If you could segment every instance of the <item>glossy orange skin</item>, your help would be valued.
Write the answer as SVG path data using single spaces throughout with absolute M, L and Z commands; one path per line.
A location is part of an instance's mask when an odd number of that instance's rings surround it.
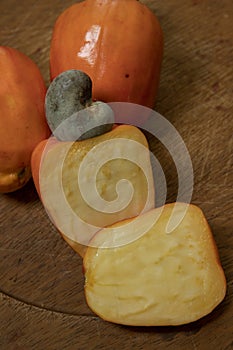
M 0 46 L 0 74 L 1 78 L 0 91 L 0 192 L 11 192 L 25 185 L 31 176 L 30 173 L 30 160 L 32 152 L 36 145 L 43 139 L 49 136 L 50 132 L 46 120 L 44 110 L 44 103 L 46 91 L 46 87 L 42 76 L 36 64 L 27 56 L 13 48 Z M 27 176 L 23 178 L 25 168 Z
M 140 104 L 152 108 L 155 104 L 156 95 L 158 90 L 163 50 L 163 37 L 160 25 L 155 15 L 144 5 L 136 0 L 86 0 L 70 7 L 61 14 L 55 24 L 51 43 L 50 64 L 51 80 L 65 70 L 74 69 L 82 70 L 89 75 L 93 83 L 93 99 L 107 102 L 128 102 Z

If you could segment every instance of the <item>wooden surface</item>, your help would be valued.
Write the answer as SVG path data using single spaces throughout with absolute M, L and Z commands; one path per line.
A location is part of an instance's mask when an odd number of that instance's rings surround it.
M 233 141 L 232 137 L 233 125 L 233 4 L 232 0 L 184 0 L 144 1 L 157 15 L 164 31 L 165 45 L 163 66 L 159 93 L 156 110 L 173 123 L 183 138 L 190 153 L 194 167 L 195 183 L 192 202 L 199 205 L 203 210 L 212 228 L 219 250 L 221 260 L 227 279 L 228 286 L 226 298 L 210 315 L 192 324 L 180 327 L 148 328 L 123 327 L 102 321 L 91 312 L 85 302 L 83 291 L 82 261 L 62 239 L 51 224 L 37 196 L 32 181 L 23 189 L 13 194 L 0 196 L 0 350 L 52 349 L 173 349 L 212 349 L 229 350 L 233 348 L 233 235 L 232 202 L 233 192 L 232 159 Z M 53 24 L 58 14 L 64 9 L 75 2 L 71 0 L 20 0 L 0 0 L 0 44 L 15 47 L 31 57 L 39 66 L 48 85 L 49 79 L 49 46 Z M 177 182 L 174 165 L 161 147 L 155 146 L 151 140 L 151 146 L 164 168 L 168 182 L 168 201 L 175 200 Z

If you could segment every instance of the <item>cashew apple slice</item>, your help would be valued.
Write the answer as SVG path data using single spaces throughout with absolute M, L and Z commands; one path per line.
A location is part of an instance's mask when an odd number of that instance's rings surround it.
M 137 225 L 134 224 L 135 219 L 130 219 L 113 225 L 97 233 L 87 250 L 84 258 L 85 286 L 85 294 L 87 303 L 94 312 L 105 320 L 119 324 L 135 326 L 158 326 L 179 325 L 193 322 L 210 313 L 224 298 L 226 291 L 226 281 L 212 234 L 203 213 L 197 206 L 180 203 L 168 204 L 161 208 L 154 209 L 137 218 Z M 141 232 L 137 239 L 133 240 L 133 236 Z M 124 245 L 122 238 L 126 239 Z M 145 227 L 150 227 L 147 231 Z

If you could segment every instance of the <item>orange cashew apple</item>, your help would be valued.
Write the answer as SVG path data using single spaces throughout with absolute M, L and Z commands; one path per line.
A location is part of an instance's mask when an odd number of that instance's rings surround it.
M 1 77 L 0 92 L 0 110 L 1 114 L 0 119 L 0 192 L 6 193 L 14 191 L 24 186 L 31 177 L 30 162 L 32 151 L 39 142 L 49 136 L 50 132 L 45 118 L 44 109 L 44 102 L 46 91 L 46 87 L 42 76 L 36 64 L 28 57 L 24 54 L 13 48 L 0 46 L 0 73 Z
M 74 69 L 82 70 L 89 75 L 93 83 L 93 99 L 106 102 L 129 102 L 154 108 L 159 81 L 163 51 L 163 36 L 160 24 L 154 13 L 145 5 L 135 0 L 85 0 L 66 9 L 58 18 L 55 24 L 52 37 L 50 55 L 50 71 L 52 80 L 63 71 Z

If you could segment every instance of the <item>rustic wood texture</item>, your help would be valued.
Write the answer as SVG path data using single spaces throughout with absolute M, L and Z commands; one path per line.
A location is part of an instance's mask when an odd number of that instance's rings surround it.
M 38 198 L 32 181 L 23 189 L 8 195 L 0 195 L 0 350 L 54 349 L 173 349 L 214 349 L 229 350 L 233 348 L 233 264 L 232 260 L 233 238 L 232 234 L 233 192 L 232 154 L 233 148 L 233 124 L 232 119 L 233 107 L 233 0 L 182 0 L 150 1 L 143 0 L 157 15 L 163 28 L 165 41 L 164 58 L 156 110 L 172 122 L 183 138 L 190 153 L 194 168 L 195 182 L 192 202 L 198 205 L 203 209 L 213 231 L 227 279 L 228 288 L 225 300 L 208 316 L 192 324 L 179 327 L 142 328 L 124 327 L 105 322 L 94 315 L 86 305 L 83 290 L 82 260 L 64 241 L 58 234 L 50 222 Z M 71 0 L 36 0 L 0 0 L 0 44 L 15 47 L 31 57 L 39 66 L 47 84 L 49 83 L 49 47 L 53 25 L 56 18 L 64 9 L 75 2 Z M 168 202 L 176 198 L 177 179 L 174 165 L 160 145 L 150 139 L 151 147 L 163 166 L 168 182 Z

